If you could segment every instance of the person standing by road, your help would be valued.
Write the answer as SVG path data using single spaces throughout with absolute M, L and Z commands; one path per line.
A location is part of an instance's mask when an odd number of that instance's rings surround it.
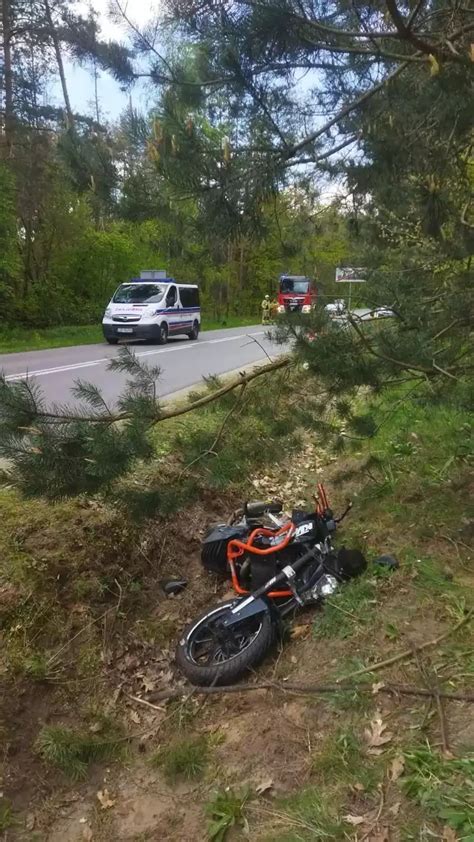
M 264 298 L 261 304 L 262 314 L 262 325 L 266 325 L 270 324 L 270 312 L 271 306 L 270 297 L 267 293 Z
M 277 316 L 278 314 L 278 302 L 276 298 L 275 297 L 271 300 L 270 305 L 270 319 L 272 324 L 274 324 Z

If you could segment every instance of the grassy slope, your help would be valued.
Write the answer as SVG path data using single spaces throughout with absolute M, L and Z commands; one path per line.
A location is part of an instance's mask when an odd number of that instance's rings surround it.
M 79 325 L 77 326 L 64 326 L 36 329 L 18 328 L 0 328 L 0 353 L 7 353 L 63 347 L 86 344 L 94 344 L 103 342 L 103 335 L 100 325 Z M 202 330 L 210 330 L 251 325 L 257 324 L 258 320 L 257 316 L 231 316 L 218 320 L 203 318 Z
M 45 762 L 40 774 L 55 797 L 65 798 L 67 778 L 55 778 L 54 767 L 73 772 L 96 755 L 95 734 L 138 730 L 135 719 L 130 724 L 127 697 L 113 705 L 113 723 L 105 703 L 119 682 L 134 695 L 143 693 L 142 677 L 158 657 L 167 662 L 166 652 L 184 621 L 214 599 L 191 561 L 201 517 L 221 519 L 242 492 L 242 479 L 253 469 L 260 482 L 259 495 L 278 489 L 287 500 L 298 501 L 324 474 L 338 509 L 349 494 L 356 504 L 341 536 L 346 544 L 362 546 L 370 559 L 383 550 L 396 554 L 401 569 L 389 578 L 369 573 L 340 592 L 313 618 L 307 614 L 296 620 L 297 634 L 275 661 L 264 664 L 258 676 L 312 683 L 329 681 L 436 636 L 457 623 L 472 603 L 473 572 L 469 562 L 467 471 L 468 416 L 460 410 L 399 401 L 400 394 L 385 398 L 378 411 L 386 419 L 377 438 L 348 457 L 336 459 L 316 451 L 311 441 L 286 466 L 279 462 L 290 434 L 295 445 L 292 412 L 277 400 L 278 388 L 259 389 L 256 403 L 250 394 L 230 437 L 226 427 L 219 457 L 200 461 L 173 487 L 177 472 L 173 457 L 178 442 L 186 464 L 211 445 L 230 404 L 175 421 L 157 439 L 162 460 L 146 473 L 147 492 L 131 483 L 126 490 L 140 505 L 187 506 L 187 519 L 149 525 L 137 547 L 135 527 L 107 507 L 76 502 L 54 507 L 35 502 L 20 503 L 11 490 L 1 494 L 0 613 L 4 628 L 3 666 L 8 667 L 23 701 L 17 713 L 10 702 L 3 710 L 5 742 L 13 741 L 12 761 L 6 759 L 4 772 L 25 789 L 22 769 L 35 768 L 38 743 Z M 130 778 L 142 775 L 155 804 L 162 804 L 167 785 L 186 787 L 186 809 L 177 816 L 173 807 L 159 822 L 164 840 L 202 839 L 206 821 L 215 838 L 233 823 L 236 828 L 228 840 L 239 839 L 247 821 L 253 841 L 304 842 L 318 838 L 387 840 L 386 828 L 401 842 L 432 838 L 472 840 L 474 833 L 472 810 L 472 708 L 457 702 L 444 705 L 452 758 L 440 752 L 441 722 L 437 706 L 423 699 L 351 692 L 309 699 L 255 694 L 171 704 L 158 734 L 151 739 L 150 761 L 132 748 Z M 472 630 L 467 626 L 420 657 L 362 677 L 369 687 L 381 681 L 463 691 L 474 685 Z M 120 822 L 113 809 L 97 812 L 95 790 L 88 801 L 86 787 L 80 816 L 87 815 L 98 842 L 114 839 Z M 164 603 L 156 579 L 166 573 L 185 572 L 191 584 L 181 599 Z M 366 731 L 373 732 L 380 716 L 388 739 L 372 754 Z M 9 785 L 14 812 L 5 801 L 5 823 L 21 818 L 22 800 Z M 122 777 L 109 780 L 119 801 L 129 797 Z M 41 719 L 53 715 L 63 730 L 41 730 Z M 55 813 L 38 812 L 39 839 Z M 90 621 L 117 604 L 106 627 Z M 155 721 L 138 705 L 139 730 Z M 183 529 L 192 542 L 183 567 Z M 154 821 L 137 839 L 156 839 Z M 72 649 L 58 650 L 83 628 Z M 268 793 L 256 797 L 256 787 L 265 781 Z M 162 492 L 166 469 L 170 477 L 168 494 Z M 26 704 L 29 694 L 34 697 L 34 711 Z M 190 438 L 199 429 L 199 443 Z M 259 442 L 269 441 L 264 453 Z
M 381 551 L 393 553 L 401 563 L 400 571 L 388 578 L 367 575 L 342 590 L 314 623 L 313 640 L 307 643 L 303 658 L 314 659 L 322 648 L 334 657 L 323 656 L 316 674 L 303 676 L 317 681 L 334 680 L 432 638 L 456 624 L 473 605 L 474 577 L 469 547 L 469 475 L 468 471 L 469 417 L 457 408 L 426 407 L 408 400 L 390 416 L 390 402 L 386 397 L 380 407 L 388 419 L 375 440 L 362 448 L 355 460 L 336 467 L 332 478 L 340 500 L 350 494 L 357 506 L 344 528 L 344 544 L 363 547 L 369 558 Z M 471 708 L 457 703 L 445 704 L 444 716 L 450 752 L 442 754 L 442 722 L 434 702 L 375 696 L 346 693 L 317 705 L 331 715 L 324 739 L 308 752 L 308 784 L 297 794 L 282 801 L 273 825 L 270 819 L 261 839 L 290 842 L 321 837 L 344 838 L 352 831 L 359 838 L 415 840 L 429 838 L 474 840 L 474 813 L 471 808 L 474 767 L 474 735 Z M 360 677 L 371 686 L 386 682 L 472 691 L 474 683 L 472 623 L 414 660 L 406 659 L 390 668 Z M 372 754 L 365 738 L 379 716 L 389 735 L 387 742 Z M 318 729 L 309 704 L 309 729 Z

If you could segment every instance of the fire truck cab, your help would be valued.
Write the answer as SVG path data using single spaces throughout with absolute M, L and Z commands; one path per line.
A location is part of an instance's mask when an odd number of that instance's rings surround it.
M 316 303 L 317 295 L 316 283 L 306 276 L 282 274 L 279 280 L 278 303 L 278 311 L 280 314 L 286 312 L 296 312 L 309 313 Z

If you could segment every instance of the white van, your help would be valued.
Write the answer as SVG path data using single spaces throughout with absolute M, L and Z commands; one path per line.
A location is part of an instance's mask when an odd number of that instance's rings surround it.
M 129 282 L 121 284 L 115 292 L 105 311 L 102 323 L 104 338 L 110 344 L 116 344 L 121 339 L 150 339 L 164 345 L 170 336 L 186 335 L 193 340 L 198 340 L 201 319 L 198 285 L 177 283 L 173 278 L 167 278 L 164 270 L 147 270 L 142 272 L 140 278 L 134 278 Z

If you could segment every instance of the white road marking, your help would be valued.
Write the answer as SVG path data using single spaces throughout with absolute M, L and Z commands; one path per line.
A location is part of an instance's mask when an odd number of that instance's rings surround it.
M 5 380 L 8 382 L 19 380 L 29 377 L 38 377 L 80 369 L 100 365 L 113 359 L 113 356 L 79 363 L 53 367 L 46 369 L 27 371 L 18 374 L 6 376 Z M 265 331 L 260 331 L 252 334 L 240 334 L 235 336 L 212 340 L 206 340 L 202 341 L 197 345 L 193 343 L 184 345 L 149 351 L 137 352 L 135 356 L 139 357 L 183 351 L 188 350 L 194 350 L 205 345 L 233 341 L 254 336 L 264 335 Z

